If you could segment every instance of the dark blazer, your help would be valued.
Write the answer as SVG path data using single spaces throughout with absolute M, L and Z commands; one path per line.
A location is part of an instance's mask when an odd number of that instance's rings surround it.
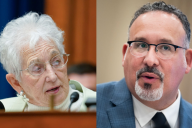
M 116 82 L 111 82 L 97 85 L 97 128 L 135 128 L 135 120 L 133 104 L 132 97 L 130 92 L 126 84 L 125 79 L 120 80 L 122 81 Z M 187 128 L 192 127 L 192 105 L 183 99 L 181 98 L 180 108 L 179 113 L 179 128 Z

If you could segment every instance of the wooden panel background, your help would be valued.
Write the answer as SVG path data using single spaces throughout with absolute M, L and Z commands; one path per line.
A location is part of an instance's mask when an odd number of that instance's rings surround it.
M 87 62 L 96 65 L 96 0 L 45 0 L 45 13 L 51 16 L 57 25 L 60 29 L 65 31 L 64 38 L 64 44 L 66 53 L 70 54 L 68 65 L 69 66 L 72 64 L 83 62 Z

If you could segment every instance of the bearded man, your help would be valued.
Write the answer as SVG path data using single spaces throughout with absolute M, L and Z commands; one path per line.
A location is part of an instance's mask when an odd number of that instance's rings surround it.
M 192 126 L 192 105 L 182 99 L 179 89 L 179 85 L 184 75 L 190 72 L 192 65 L 192 51 L 189 47 L 190 37 L 191 32 L 189 23 L 186 16 L 178 9 L 172 5 L 168 5 L 164 2 L 156 2 L 151 4 L 147 4 L 140 8 L 135 14 L 130 24 L 129 29 L 128 42 L 123 45 L 123 57 L 122 64 L 124 68 L 124 72 L 125 78 L 118 82 L 113 82 L 101 84 L 97 86 L 97 128 L 164 128 L 186 128 Z

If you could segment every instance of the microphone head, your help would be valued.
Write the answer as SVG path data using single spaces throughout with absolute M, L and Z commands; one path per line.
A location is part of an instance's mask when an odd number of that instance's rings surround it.
M 70 97 L 70 99 L 72 103 L 76 102 L 79 98 L 79 96 L 78 92 L 73 92 Z

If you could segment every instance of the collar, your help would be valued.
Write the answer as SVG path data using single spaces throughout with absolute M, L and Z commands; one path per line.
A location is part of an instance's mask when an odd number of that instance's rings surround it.
M 170 126 L 173 127 L 175 126 L 178 116 L 179 112 L 180 101 L 181 97 L 180 90 L 178 90 L 178 97 L 174 103 L 172 104 L 167 108 L 163 110 L 159 111 L 149 107 L 145 105 L 138 100 L 132 95 L 133 101 L 133 105 L 134 109 L 135 117 L 139 123 L 141 127 L 145 126 L 152 118 L 157 112 L 162 112 L 165 116 Z

